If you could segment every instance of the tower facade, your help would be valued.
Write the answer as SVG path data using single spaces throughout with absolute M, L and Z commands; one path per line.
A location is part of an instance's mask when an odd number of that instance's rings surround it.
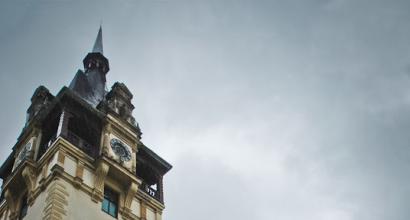
M 3 180 L 0 202 L 0 220 L 13 220 L 22 219 L 27 220 L 50 219 L 78 220 L 87 219 L 110 220 L 114 219 L 161 220 L 162 212 L 164 208 L 163 176 L 173 167 L 142 143 L 141 138 L 142 133 L 132 114 L 134 107 L 131 101 L 133 96 L 124 83 L 115 83 L 110 90 L 106 91 L 106 75 L 110 69 L 108 61 L 103 54 L 102 33 L 101 26 L 93 49 L 83 60 L 85 70 L 79 70 L 68 87 L 63 87 L 56 95 L 52 95 L 47 88 L 41 86 L 36 89 L 31 99 L 31 104 L 28 109 L 26 123 L 11 153 L 0 168 L 0 176 Z

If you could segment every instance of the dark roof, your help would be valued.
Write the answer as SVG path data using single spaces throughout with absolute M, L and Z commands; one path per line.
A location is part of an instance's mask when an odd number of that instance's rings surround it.
M 154 152 L 149 148 L 143 144 L 142 144 L 140 145 L 139 146 L 139 151 L 141 151 L 147 154 L 152 159 L 157 163 L 156 165 L 160 167 L 164 172 L 163 174 L 167 173 L 171 168 L 172 170 L 172 165 L 170 164 Z
M 105 84 L 103 76 L 98 76 L 98 73 L 93 72 L 89 72 L 88 74 L 84 73 L 82 70 L 78 70 L 75 76 L 68 87 L 89 103 L 96 107 L 104 98 L 106 92 L 105 89 Z M 102 89 L 96 89 L 100 87 Z
M 82 70 L 78 70 L 74 77 L 69 86 L 70 89 L 74 91 L 78 91 L 80 93 L 84 94 L 89 92 L 89 86 L 86 75 L 84 73 Z

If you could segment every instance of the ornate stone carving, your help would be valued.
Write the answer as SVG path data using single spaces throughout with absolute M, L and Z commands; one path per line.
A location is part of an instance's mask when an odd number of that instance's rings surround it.
M 104 182 L 109 169 L 109 165 L 105 162 L 104 161 L 100 161 L 98 164 L 95 174 L 94 183 L 94 187 L 93 191 L 92 200 L 95 202 L 102 201 L 103 198 Z
M 50 94 L 48 89 L 43 86 L 39 86 L 35 91 L 31 99 L 31 104 L 27 111 L 27 122 L 28 122 L 45 106 L 49 103 L 50 103 L 53 98 L 54 97 Z
M 34 158 L 35 145 L 37 142 L 36 143 L 37 138 L 38 137 L 34 136 L 31 141 L 30 145 L 32 145 L 29 148 L 27 153 L 26 154 L 26 158 L 30 160 L 33 160 Z
M 18 167 L 24 160 L 29 159 L 32 154 L 31 154 L 33 146 L 32 148 L 32 145 L 33 143 L 30 139 L 28 142 L 24 144 L 17 155 L 17 157 L 15 159 L 15 163 L 14 168 Z
M 129 209 L 131 207 L 131 203 L 132 203 L 134 197 L 135 197 L 138 190 L 138 185 L 135 183 L 131 183 L 128 189 L 126 194 L 124 203 L 124 207 Z
M 32 155 L 29 156 L 30 159 L 35 160 L 37 160 L 36 159 L 38 155 L 42 137 L 43 133 L 41 129 L 37 128 L 35 128 L 33 141 L 33 145 L 31 153 Z
M 107 104 L 107 108 L 112 111 L 116 113 L 118 117 L 126 121 L 135 126 L 135 119 L 132 115 L 132 110 L 133 112 L 134 107 L 131 102 L 133 95 L 125 85 L 125 84 L 116 82 L 118 83 L 113 84 L 111 91 L 106 95 Z
M 41 169 L 41 177 L 39 182 L 39 186 L 42 191 L 45 190 L 46 186 L 45 182 L 47 175 L 47 171 L 49 166 L 48 163 L 45 163 L 43 167 Z
M 111 125 L 109 124 L 107 124 L 103 131 L 104 137 L 103 136 L 102 151 L 102 155 L 107 156 L 109 155 L 110 137 L 111 129 Z
M 137 193 L 138 189 L 138 184 L 134 183 L 131 183 L 130 186 L 129 186 L 125 196 L 123 206 L 121 209 L 121 214 L 124 220 L 130 220 L 135 219 L 136 215 L 132 214 L 131 207 L 132 202 Z
M 33 199 L 33 192 L 36 186 L 36 172 L 34 168 L 28 165 L 26 166 L 25 166 L 22 172 L 22 176 L 24 180 L 27 187 L 27 194 L 28 204 L 32 204 L 34 202 Z
M 102 153 L 104 156 L 108 156 L 109 154 L 109 148 L 110 136 L 108 132 L 104 134 L 104 140 L 102 148 Z
M 10 213 L 10 219 L 12 220 L 17 219 L 17 209 L 16 211 L 17 202 L 15 196 L 16 194 L 9 189 L 8 188 L 5 192 L 5 198 L 7 202 L 7 205 L 9 209 Z
M 128 146 L 127 146 L 120 140 L 116 138 L 112 138 L 110 141 L 111 148 L 116 155 L 118 156 L 119 160 L 120 163 L 122 164 L 131 160 L 132 159 L 132 155 L 130 150 Z

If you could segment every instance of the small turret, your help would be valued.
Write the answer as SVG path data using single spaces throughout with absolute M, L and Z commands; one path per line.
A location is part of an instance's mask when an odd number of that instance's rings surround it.
M 105 79 L 105 75 L 109 70 L 109 64 L 108 60 L 104 57 L 103 52 L 102 34 L 102 30 L 101 26 L 100 26 L 94 46 L 92 52 L 87 54 L 83 61 L 84 67 L 86 73 L 91 71 L 96 70 L 101 73 L 104 74 L 104 81 Z

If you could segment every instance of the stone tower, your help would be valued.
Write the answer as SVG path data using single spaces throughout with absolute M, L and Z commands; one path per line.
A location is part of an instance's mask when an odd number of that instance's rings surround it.
M 109 70 L 109 62 L 103 55 L 102 32 L 100 27 L 93 49 L 83 60 L 84 70 L 79 70 L 68 87 L 63 87 L 57 95 L 52 95 L 47 88 L 41 86 L 36 89 L 31 99 L 31 104 L 27 111 L 27 121 L 11 153 L 0 168 L 0 176 L 3 180 L 0 202 L 0 220 L 8 219 L 13 220 L 21 219 L 28 220 L 50 219 L 83 220 L 110 220 L 114 219 L 161 220 L 162 212 L 164 208 L 163 176 L 173 167 L 141 142 L 141 131 L 132 114 L 134 107 L 131 101 L 133 96 L 125 84 L 116 82 L 110 91 L 106 91 L 106 75 Z

